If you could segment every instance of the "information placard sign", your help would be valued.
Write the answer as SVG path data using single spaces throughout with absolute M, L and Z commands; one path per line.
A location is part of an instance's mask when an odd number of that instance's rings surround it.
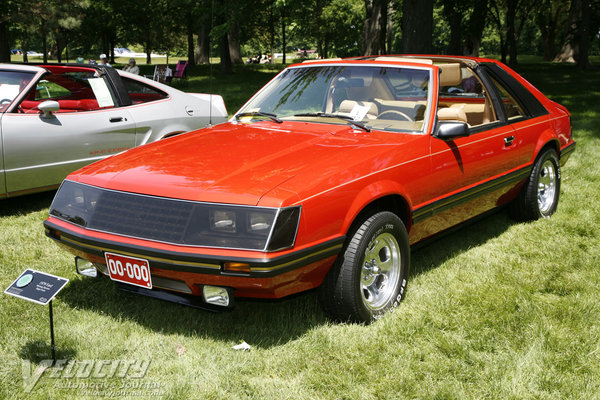
M 49 303 L 56 295 L 69 281 L 68 279 L 56 276 L 31 269 L 27 269 L 6 289 L 4 293 L 40 304 L 45 305 Z

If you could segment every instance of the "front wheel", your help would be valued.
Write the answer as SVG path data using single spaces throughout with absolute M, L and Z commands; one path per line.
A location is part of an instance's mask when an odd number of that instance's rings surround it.
M 347 321 L 369 323 L 395 308 L 402 299 L 406 289 L 410 259 L 410 246 L 405 226 L 395 214 L 385 211 L 376 213 L 365 219 L 351 231 L 343 252 L 338 258 L 326 277 L 320 289 L 320 300 L 324 310 L 333 319 Z
M 527 181 L 518 196 L 511 204 L 509 210 L 511 217 L 519 221 L 531 221 L 551 216 L 556 211 L 559 199 L 561 178 L 560 171 L 560 165 L 557 153 L 554 149 L 548 148 L 539 155 L 535 162 L 530 175 Z

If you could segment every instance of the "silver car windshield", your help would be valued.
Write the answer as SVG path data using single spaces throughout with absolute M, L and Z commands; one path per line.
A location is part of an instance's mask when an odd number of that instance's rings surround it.
M 430 69 L 410 67 L 393 67 L 345 65 L 293 67 L 285 70 L 254 97 L 238 114 L 241 120 L 251 120 L 262 117 L 266 114 L 274 115 L 281 120 L 296 120 L 340 124 L 351 122 L 358 122 L 369 129 L 422 132 L 430 110 Z
M 29 83 L 36 74 L 30 72 L 16 71 L 0 71 L 0 112 L 4 112 L 8 106 Z

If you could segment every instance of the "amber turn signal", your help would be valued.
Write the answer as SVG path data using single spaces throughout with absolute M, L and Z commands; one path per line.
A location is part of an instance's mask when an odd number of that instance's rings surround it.
M 250 273 L 250 265 L 246 263 L 231 262 L 227 262 L 222 265 L 225 272 L 235 272 Z

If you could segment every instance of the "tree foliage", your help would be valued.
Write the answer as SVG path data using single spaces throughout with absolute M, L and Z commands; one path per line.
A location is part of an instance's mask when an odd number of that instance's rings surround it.
M 502 60 L 515 64 L 519 53 L 540 54 L 547 60 L 577 61 L 583 65 L 587 64 L 587 54 L 599 52 L 600 0 L 273 0 L 147 0 L 140 2 L 117 0 L 1 0 L 0 5 L 0 61 L 10 61 L 10 48 L 41 51 L 45 57 L 61 60 L 83 57 L 97 58 L 100 53 L 112 54 L 115 47 L 133 47 L 146 53 L 146 62 L 151 63 L 151 52 L 161 52 L 187 58 L 192 63 L 207 63 L 210 56 L 222 58 L 224 70 L 254 55 L 282 55 L 285 61 L 315 52 L 320 57 L 339 57 L 396 53 L 420 53 L 429 52 L 460 55 L 499 54 Z

